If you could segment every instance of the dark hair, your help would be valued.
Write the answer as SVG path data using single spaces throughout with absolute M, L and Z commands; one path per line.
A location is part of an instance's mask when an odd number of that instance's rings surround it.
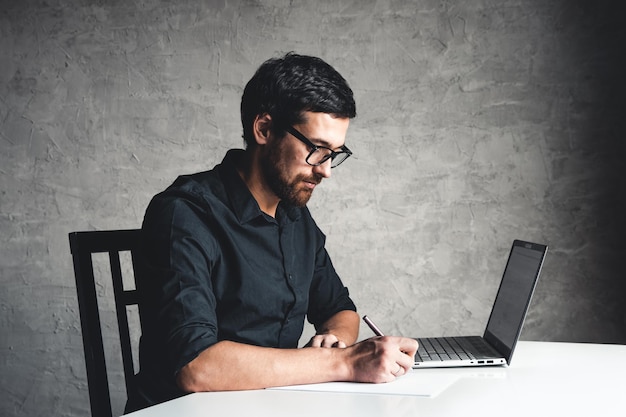
M 247 84 L 244 90 L 241 103 L 241 117 L 243 128 L 243 137 L 248 148 L 256 144 L 252 130 L 253 123 L 257 115 L 268 113 L 272 118 L 272 132 L 281 138 L 284 134 L 284 127 L 303 122 L 302 114 L 306 111 L 327 113 L 340 118 L 354 118 L 357 113 L 352 91 L 343 77 L 331 66 L 319 58 L 292 53 L 288 53 L 282 57 L 269 59 L 262 64 Z

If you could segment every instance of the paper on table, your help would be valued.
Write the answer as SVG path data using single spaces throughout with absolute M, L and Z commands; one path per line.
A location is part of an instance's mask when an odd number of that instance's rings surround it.
M 423 396 L 426 397 L 434 397 L 457 381 L 461 377 L 457 374 L 443 373 L 431 373 L 417 372 L 413 371 L 389 383 L 374 384 L 346 382 L 335 382 L 277 387 L 271 389 L 303 391 L 334 392 L 387 395 Z

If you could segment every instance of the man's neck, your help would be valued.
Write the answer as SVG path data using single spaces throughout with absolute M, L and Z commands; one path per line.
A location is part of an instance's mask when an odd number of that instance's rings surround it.
M 281 200 L 271 190 L 264 180 L 260 164 L 255 152 L 246 151 L 244 157 L 237 168 L 238 173 L 247 186 L 262 211 L 268 215 L 275 218 L 278 205 Z

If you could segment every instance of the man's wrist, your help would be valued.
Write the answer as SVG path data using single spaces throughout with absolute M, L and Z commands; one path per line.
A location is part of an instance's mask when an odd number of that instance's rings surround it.
M 353 368 L 349 359 L 349 353 L 347 349 L 326 349 L 326 353 L 330 355 L 330 360 L 331 370 L 334 371 L 332 381 L 354 381 L 354 373 Z

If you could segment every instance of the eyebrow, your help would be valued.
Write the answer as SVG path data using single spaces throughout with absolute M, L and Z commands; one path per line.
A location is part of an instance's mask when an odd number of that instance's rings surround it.
M 332 148 L 330 143 L 324 139 L 320 138 L 307 138 L 317 146 L 320 146 L 333 150 L 339 149 L 340 150 L 344 145 L 345 147 L 345 143 L 336 148 Z
M 322 146 L 327 148 L 332 149 L 331 144 L 325 140 L 320 138 L 309 138 L 309 140 L 318 146 Z

